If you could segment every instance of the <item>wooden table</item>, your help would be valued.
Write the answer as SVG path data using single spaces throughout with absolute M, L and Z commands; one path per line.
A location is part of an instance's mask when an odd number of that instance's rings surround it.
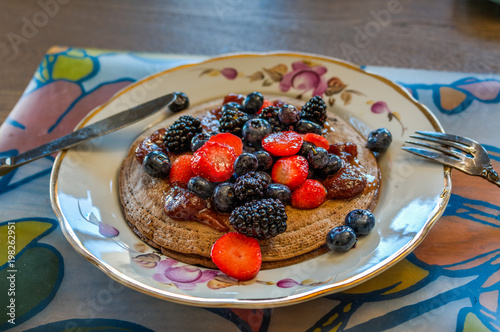
M 138 51 L 209 55 L 231 52 L 289 50 L 315 53 L 342 58 L 363 65 L 374 65 L 470 72 L 500 73 L 500 6 L 485 0 L 455 0 L 433 1 L 387 0 L 338 2 L 317 0 L 297 1 L 248 2 L 241 0 L 217 0 L 209 2 L 201 0 L 177 1 L 148 0 L 90 0 L 80 1 L 58 0 L 28 0 L 18 1 L 0 0 L 0 124 L 4 120 L 21 95 L 45 52 L 50 46 L 57 45 L 101 48 Z

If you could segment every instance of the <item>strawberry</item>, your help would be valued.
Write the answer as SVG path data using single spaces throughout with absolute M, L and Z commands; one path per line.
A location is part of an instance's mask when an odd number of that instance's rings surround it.
M 220 133 L 218 134 L 210 137 L 209 141 L 221 143 L 229 145 L 234 148 L 236 155 L 239 156 L 243 151 L 243 144 L 241 139 L 237 136 L 230 133 Z
M 307 179 L 305 182 L 292 192 L 291 204 L 293 208 L 304 209 L 312 209 L 320 206 L 325 201 L 327 192 L 325 188 L 319 181 L 311 179 Z
M 274 165 L 272 169 L 271 174 L 272 180 L 276 183 L 283 184 L 287 186 L 292 190 L 298 187 L 307 179 L 309 168 L 307 160 L 303 157 L 299 155 L 295 155 L 293 156 L 285 157 L 278 160 Z
M 310 142 L 318 147 L 321 147 L 328 151 L 330 145 L 327 139 L 324 137 L 320 135 L 312 133 L 308 133 L 303 136 L 304 141 Z
M 269 134 L 262 139 L 262 147 L 274 156 L 290 156 L 294 155 L 298 153 L 303 143 L 303 139 L 301 135 L 294 131 L 283 131 Z
M 217 142 L 213 142 L 208 141 L 199 149 L 194 153 L 191 167 L 195 175 L 201 176 L 212 182 L 222 182 L 228 180 L 234 172 L 234 163 L 237 157 L 234 148 L 229 145 Z
M 262 257 L 260 247 L 258 241 L 255 239 L 236 232 L 230 232 L 225 234 L 216 241 L 212 247 L 211 252 L 211 256 L 212 260 L 219 269 L 228 276 L 241 281 L 244 281 L 252 279 L 258 274 L 262 263 Z
M 170 183 L 175 184 L 187 184 L 190 179 L 196 175 L 193 172 L 191 167 L 192 161 L 192 155 L 186 155 L 181 155 L 175 159 L 172 164 L 169 176 Z

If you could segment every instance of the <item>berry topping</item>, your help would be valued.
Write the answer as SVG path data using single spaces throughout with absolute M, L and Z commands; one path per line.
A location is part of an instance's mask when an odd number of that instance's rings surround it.
M 180 153 L 185 152 L 190 150 L 190 146 L 192 138 L 197 134 L 202 132 L 201 121 L 191 116 L 182 116 L 177 120 L 167 129 L 164 140 L 164 143 L 170 152 L 175 153 Z
M 264 101 L 264 98 L 261 93 L 257 92 L 252 92 L 246 96 L 242 103 L 243 108 L 246 113 L 250 114 L 254 114 L 258 112 L 262 106 Z
M 313 122 L 308 120 L 300 120 L 295 124 L 294 129 L 297 132 L 303 134 L 310 133 L 321 134 L 322 130 L 322 127 L 316 123 Z
M 313 143 L 315 146 L 324 148 L 325 150 L 329 150 L 330 145 L 327 139 L 324 137 L 320 135 L 312 133 L 308 133 L 304 135 L 303 139 L 308 142 Z
M 217 185 L 214 190 L 213 197 L 213 202 L 217 210 L 223 212 L 229 212 L 233 210 L 236 205 L 237 201 L 234 191 L 234 185 L 228 182 L 224 182 Z
M 307 158 L 308 153 L 312 150 L 311 149 L 316 147 L 314 144 L 306 141 L 304 141 L 298 153 L 300 155 L 306 158 Z
M 311 179 L 307 179 L 305 182 L 292 192 L 291 203 L 292 207 L 300 209 L 312 209 L 318 207 L 323 204 L 326 198 L 326 189 L 319 181 Z
M 242 133 L 241 131 L 243 126 L 249 119 L 248 114 L 244 112 L 242 106 L 234 102 L 230 102 L 222 106 L 221 114 L 221 118 L 219 120 L 220 126 L 219 128 L 221 132 L 226 132 L 231 133 L 241 138 Z
M 232 175 L 234 171 L 234 163 L 236 159 L 236 154 L 234 148 L 226 144 L 210 141 L 209 141 L 193 154 L 192 165 L 192 169 L 195 175 L 201 176 L 212 182 L 222 182 L 228 180 Z
M 174 102 L 170 105 L 169 106 L 170 111 L 177 113 L 189 107 L 189 99 L 185 93 L 181 92 L 175 92 L 173 93 L 177 96 Z
M 278 112 L 278 117 L 281 123 L 285 125 L 293 125 L 297 123 L 300 119 L 300 112 L 295 106 L 287 104 L 281 106 Z
M 331 251 L 345 252 L 352 248 L 355 244 L 357 240 L 354 231 L 348 226 L 337 226 L 328 232 L 326 239 L 326 243 L 328 247 Z
M 170 183 L 175 184 L 182 184 L 187 185 L 188 181 L 194 176 L 195 176 L 193 172 L 191 167 L 192 159 L 192 155 L 181 155 L 173 161 L 171 168 L 169 178 Z
M 370 211 L 362 209 L 355 209 L 347 214 L 345 220 L 345 224 L 353 229 L 353 230 L 357 236 L 361 235 L 365 235 L 369 234 L 372 229 L 374 228 L 375 224 L 375 217 Z
M 262 150 L 259 150 L 252 153 L 257 157 L 258 161 L 258 166 L 257 170 L 265 171 L 270 169 L 271 168 L 273 164 L 273 160 L 270 154 L 266 151 Z
M 256 171 L 258 166 L 258 159 L 255 155 L 251 153 L 246 152 L 239 155 L 234 164 L 234 172 L 239 176 L 240 176 L 247 173 L 251 171 Z
M 235 229 L 238 232 L 259 239 L 267 239 L 273 237 L 286 231 L 287 225 L 287 216 L 285 212 L 285 207 L 281 201 L 276 199 L 269 198 L 267 199 L 255 200 L 247 203 L 242 206 L 236 208 L 231 214 L 229 219 L 230 223 Z
M 289 126 L 287 125 L 282 124 L 279 119 L 279 112 L 280 108 L 275 106 L 269 106 L 265 108 L 264 108 L 259 116 L 261 118 L 267 120 L 270 124 L 272 128 L 272 131 L 275 132 L 284 131 L 289 129 Z
M 271 175 L 274 182 L 283 184 L 288 186 L 292 190 L 293 190 L 302 184 L 307 178 L 309 169 L 307 160 L 303 157 L 298 155 L 293 155 L 295 156 L 286 157 L 279 159 L 273 166 Z
M 267 188 L 265 196 L 267 198 L 271 198 L 280 200 L 284 205 L 290 204 L 292 196 L 292 192 L 289 187 L 285 185 L 277 183 L 272 183 L 267 186 Z
M 327 107 L 323 99 L 319 96 L 314 96 L 306 103 L 302 106 L 300 114 L 301 119 L 311 121 L 318 124 L 323 127 L 327 117 Z
M 188 182 L 188 189 L 200 197 L 204 199 L 207 199 L 212 196 L 214 188 L 214 184 L 204 178 L 199 176 L 196 176 L 191 178 Z
M 321 147 L 315 147 L 311 149 L 310 150 L 306 158 L 309 163 L 310 168 L 315 169 L 322 169 L 327 165 L 329 160 L 329 156 L 328 151 Z
M 153 177 L 160 178 L 164 178 L 168 176 L 170 171 L 171 165 L 169 157 L 164 153 L 160 151 L 152 151 L 144 158 L 143 165 L 145 172 L 149 175 Z
M 386 151 L 389 147 L 392 141 L 392 135 L 387 128 L 380 128 L 373 131 L 368 135 L 366 147 L 372 151 L 382 153 Z
M 137 147 L 135 153 L 135 157 L 138 162 L 142 164 L 144 159 L 146 155 L 152 151 L 160 151 L 167 152 L 166 148 L 164 148 L 164 138 L 166 130 L 163 128 L 156 131 L 150 136 L 143 140 Z
M 203 132 L 195 135 L 191 141 L 191 145 L 190 145 L 192 153 L 198 150 L 201 146 L 209 140 L 212 135 L 208 134 L 210 133 Z
M 216 142 L 232 146 L 237 156 L 239 156 L 243 151 L 243 143 L 241 139 L 237 136 L 230 133 L 220 133 L 218 134 L 210 137 L 209 141 L 214 142 Z
M 282 132 L 278 132 L 267 135 L 262 141 L 262 147 L 272 155 L 275 156 L 290 156 L 298 153 L 303 143 L 303 139 L 301 135 L 293 131 L 284 131 Z
M 323 185 L 327 188 L 327 197 L 330 199 L 336 199 L 334 198 L 344 199 L 353 197 L 363 192 L 367 184 L 367 180 L 366 176 L 356 169 L 352 167 L 343 167 L 336 173 L 328 177 L 323 181 Z
M 234 185 L 234 190 L 237 198 L 242 202 L 247 202 L 255 199 L 259 199 L 264 197 L 268 183 L 266 178 L 261 174 L 257 172 L 249 172 L 237 178 Z
M 321 172 L 325 175 L 330 175 L 334 174 L 339 171 L 342 167 L 343 163 L 342 159 L 338 156 L 334 154 L 328 154 L 328 159 L 327 163 L 325 167 L 321 169 Z
M 272 132 L 272 128 L 268 121 L 264 119 L 260 118 L 255 118 L 247 121 L 244 125 L 242 129 L 242 137 L 251 144 L 258 142 L 260 145 L 260 141 L 266 136 Z
M 211 257 L 213 262 L 220 270 L 228 276 L 241 281 L 249 280 L 256 277 L 260 269 L 262 262 L 262 257 L 260 247 L 258 241 L 253 238 L 234 232 L 230 232 L 225 234 L 216 241 L 212 247 L 211 252 Z

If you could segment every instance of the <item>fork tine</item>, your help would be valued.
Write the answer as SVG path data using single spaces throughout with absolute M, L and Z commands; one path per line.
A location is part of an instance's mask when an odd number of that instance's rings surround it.
M 447 134 L 438 132 L 424 131 L 417 131 L 416 133 L 420 134 L 421 135 L 430 137 L 443 139 L 449 141 L 458 142 L 467 146 L 473 146 L 478 143 L 476 141 L 460 136 Z
M 402 149 L 413 154 L 435 161 L 439 162 L 448 166 L 456 168 L 461 170 L 469 174 L 471 173 L 467 171 L 461 161 L 446 155 L 431 151 L 423 149 L 404 146 L 403 145 Z
M 456 159 L 461 160 L 466 157 L 464 155 L 449 149 L 436 145 L 426 143 L 422 142 L 408 140 L 404 143 L 407 143 L 412 144 L 428 148 L 434 150 L 440 151 L 446 154 L 456 158 Z
M 453 141 L 445 140 L 432 137 L 423 136 L 411 135 L 409 137 L 414 138 L 422 140 L 436 143 L 447 146 L 453 147 L 464 152 L 472 154 L 475 151 L 472 147 L 464 145 L 460 143 L 457 143 Z M 416 143 L 412 141 L 412 143 L 414 143 L 415 144 Z

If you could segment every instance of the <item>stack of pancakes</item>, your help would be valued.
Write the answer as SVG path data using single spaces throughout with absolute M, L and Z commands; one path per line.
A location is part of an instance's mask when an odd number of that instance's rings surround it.
M 196 221 L 183 221 L 170 219 L 164 212 L 164 198 L 170 187 L 168 180 L 151 177 L 144 172 L 141 165 L 134 156 L 137 145 L 156 130 L 153 129 L 140 137 L 134 142 L 122 164 L 119 176 L 119 193 L 124 216 L 129 225 L 140 238 L 151 246 L 160 250 L 165 255 L 182 262 L 209 267 L 216 268 L 210 257 L 211 248 L 215 241 L 224 234 Z M 358 155 L 357 157 L 361 170 L 372 181 L 362 194 L 350 199 L 327 200 L 320 207 L 308 210 L 299 210 L 286 205 L 286 211 L 288 218 L 286 232 L 267 240 L 259 240 L 262 253 L 262 268 L 267 269 L 281 267 L 301 262 L 327 252 L 326 235 L 332 228 L 344 224 L 344 219 L 347 213 L 354 209 L 374 209 L 378 193 L 379 171 L 374 155 L 365 146 L 366 142 L 348 123 L 330 113 L 327 120 L 330 128 L 325 136 L 330 143 L 339 143 L 352 142 L 357 145 Z M 221 99 L 193 107 L 174 116 L 159 124 L 158 128 L 167 127 L 183 114 L 199 118 L 214 118 L 208 112 L 221 104 Z M 305 103 L 301 100 L 280 96 L 265 96 L 269 100 L 279 99 L 300 108 Z M 232 232 L 228 215 L 221 215 L 221 218 Z

